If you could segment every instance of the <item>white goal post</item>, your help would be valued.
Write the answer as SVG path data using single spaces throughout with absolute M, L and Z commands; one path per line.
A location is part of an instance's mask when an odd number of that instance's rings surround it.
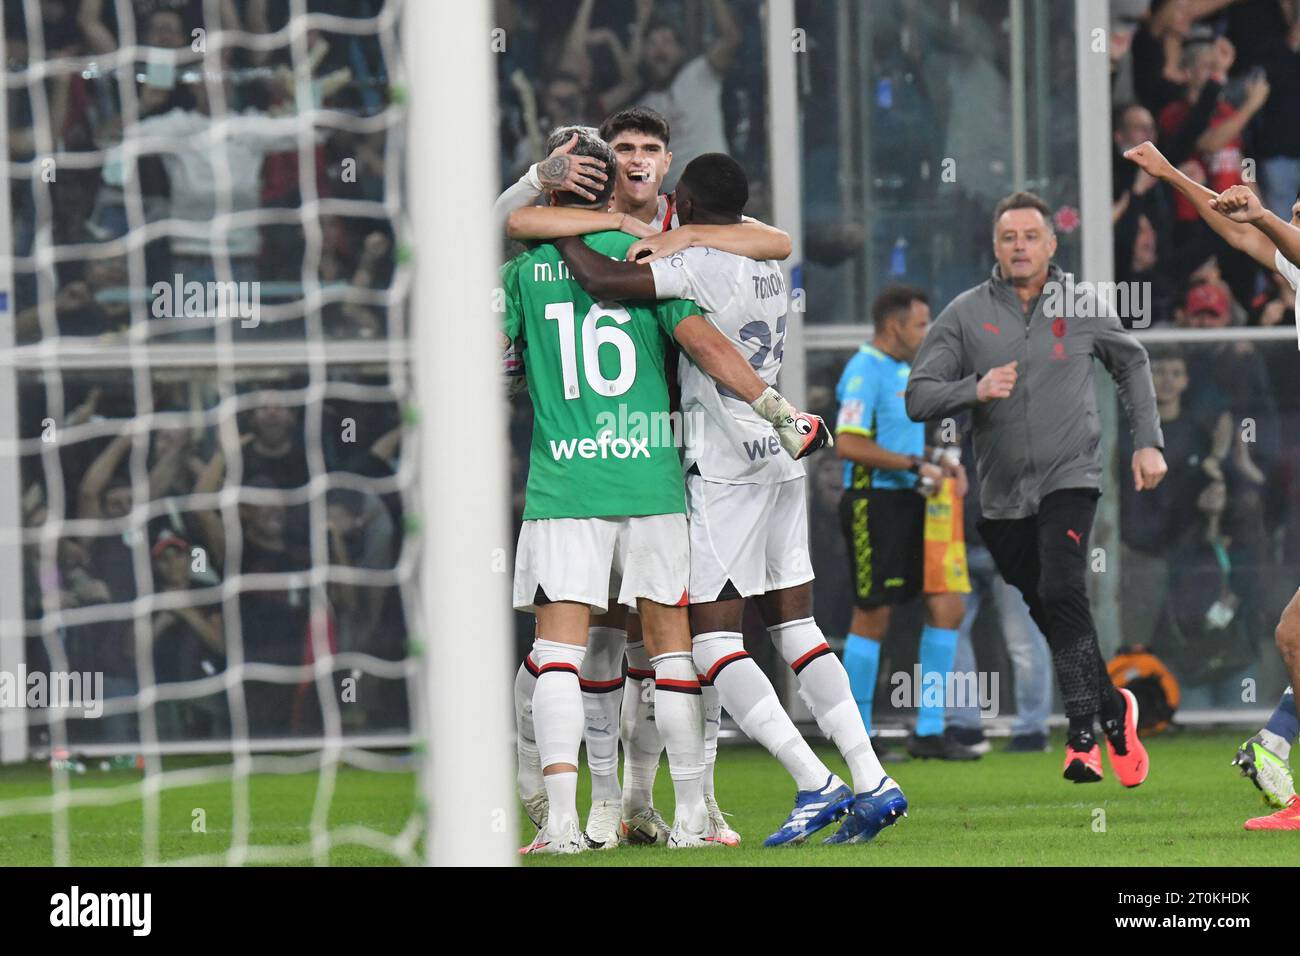
M 15 544 L 0 544 L 0 673 L 20 673 L 24 663 L 24 622 L 22 548 Z M 12 254 L 13 231 L 8 170 L 7 141 L 0 162 L 5 170 L 5 187 L 0 190 L 0 357 L 10 352 L 14 344 L 14 321 L 17 309 L 14 297 Z M 20 464 L 18 455 L 0 455 L 0 532 L 17 542 L 22 525 L 19 503 L 21 495 Z M 18 763 L 28 759 L 27 726 L 23 710 L 0 707 L 0 764 Z M 12 446 L 18 439 L 17 373 L 12 363 L 0 360 L 0 447 Z M 0 95 L 0 127 L 8 131 L 7 95 Z M 5 24 L 0 17 L 0 50 L 5 48 Z
M 429 742 L 423 789 L 427 803 L 426 860 L 435 865 L 508 865 L 518 859 L 510 689 L 514 641 L 510 607 L 506 409 L 495 337 L 499 316 L 491 310 L 502 243 L 489 213 L 497 191 L 496 97 L 489 4 L 408 0 L 402 16 L 403 60 L 410 92 L 406 175 L 416 265 L 411 315 L 416 385 L 420 409 L 420 494 L 424 553 L 421 572 L 425 699 L 420 705 L 424 739 Z

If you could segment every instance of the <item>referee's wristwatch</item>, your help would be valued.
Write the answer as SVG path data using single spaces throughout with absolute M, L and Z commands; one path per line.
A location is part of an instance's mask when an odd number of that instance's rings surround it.
M 919 476 L 922 465 L 925 463 L 924 460 L 916 456 L 911 456 L 911 464 L 908 471 L 915 475 Z

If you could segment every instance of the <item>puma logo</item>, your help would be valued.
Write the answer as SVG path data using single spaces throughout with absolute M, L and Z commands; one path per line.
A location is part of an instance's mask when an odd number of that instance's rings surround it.
M 1077 532 L 1071 529 L 1067 529 L 1066 532 L 1067 536 L 1071 538 L 1077 545 L 1081 545 L 1081 537 Z
M 997 335 L 1000 335 L 1000 328 L 992 323 L 986 322 L 982 324 L 984 329 L 985 330 Z

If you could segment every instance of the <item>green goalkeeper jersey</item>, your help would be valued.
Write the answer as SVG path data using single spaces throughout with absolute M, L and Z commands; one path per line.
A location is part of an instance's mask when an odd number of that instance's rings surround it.
M 596 303 L 570 274 L 555 246 L 545 243 L 510 260 L 502 268 L 506 310 L 504 332 L 523 348 L 524 367 L 535 413 L 524 516 L 525 520 L 685 513 L 685 496 L 677 442 L 682 430 L 670 418 L 665 366 L 667 339 L 681 320 L 700 311 L 694 303 L 682 299 Z M 634 239 L 625 233 L 608 231 L 585 236 L 586 243 L 596 251 L 621 260 Z

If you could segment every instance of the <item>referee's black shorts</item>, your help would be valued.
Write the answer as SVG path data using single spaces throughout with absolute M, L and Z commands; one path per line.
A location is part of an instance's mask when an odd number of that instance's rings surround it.
M 924 582 L 924 556 L 925 498 L 913 490 L 869 488 L 845 490 L 840 503 L 840 522 L 846 545 L 855 606 L 864 610 L 903 604 L 921 592 Z

